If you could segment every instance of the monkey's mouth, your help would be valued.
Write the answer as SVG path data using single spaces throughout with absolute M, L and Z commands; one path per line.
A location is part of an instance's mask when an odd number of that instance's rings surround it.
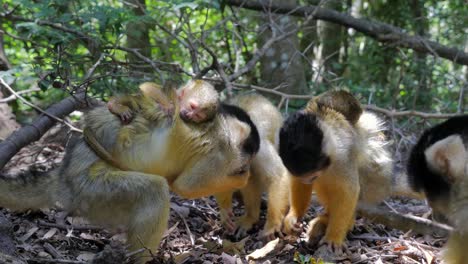
M 189 111 L 184 110 L 181 110 L 179 115 L 181 119 L 185 122 L 187 122 L 191 121 L 191 115 L 187 112 Z

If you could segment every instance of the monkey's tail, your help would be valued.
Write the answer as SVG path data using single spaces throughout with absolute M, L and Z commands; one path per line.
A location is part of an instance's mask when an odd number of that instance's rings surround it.
M 21 211 L 29 209 L 38 209 L 51 207 L 55 205 L 58 188 L 58 168 L 47 173 L 35 174 L 28 172 L 12 177 L 0 175 L 0 206 L 8 208 L 17 211 Z

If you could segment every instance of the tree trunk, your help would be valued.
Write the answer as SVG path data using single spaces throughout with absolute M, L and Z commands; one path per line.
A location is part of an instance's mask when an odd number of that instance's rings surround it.
M 145 57 L 151 58 L 151 47 L 150 43 L 149 34 L 150 25 L 142 21 L 137 21 L 128 23 L 126 28 L 127 42 L 127 48 L 135 49 Z M 136 16 L 141 16 L 145 15 L 146 5 L 144 0 L 129 0 L 128 2 L 131 9 Z M 128 57 L 130 63 L 137 63 L 142 61 L 138 57 L 129 52 Z M 141 71 L 141 69 L 136 69 L 135 67 L 135 71 Z M 146 71 L 151 72 L 151 68 Z M 133 74 L 139 75 L 137 72 Z
M 327 75 L 330 75 L 330 78 L 341 75 L 342 69 L 339 64 L 341 43 L 343 39 L 343 27 L 337 24 L 323 21 L 324 20 L 317 20 L 317 33 L 320 43 L 316 53 L 317 55 L 318 66 L 321 67 L 320 75 L 318 80 L 322 82 L 327 81 Z M 336 0 L 330 0 L 323 3 L 322 7 L 335 10 L 335 11 L 342 12 L 342 1 Z
M 304 71 L 304 67 L 299 50 L 299 41 L 297 35 L 295 34 L 287 38 L 277 42 L 271 46 L 264 56 L 260 60 L 261 81 L 264 86 L 273 88 L 279 85 L 285 85 L 280 91 L 293 94 L 302 94 L 307 93 L 307 88 Z M 277 36 L 285 32 L 289 32 L 297 28 L 297 19 L 291 16 L 271 14 L 262 14 L 260 20 L 262 24 L 261 33 L 258 38 L 258 46 L 261 47 L 267 41 L 272 38 L 272 29 Z M 281 1 L 275 0 L 271 3 L 280 3 L 295 4 L 296 0 Z M 270 24 L 269 17 L 275 22 Z
M 430 92 L 428 86 L 428 76 L 431 76 L 430 69 L 426 62 L 427 58 L 427 54 L 419 52 L 415 52 L 416 73 L 418 78 L 419 76 L 418 84 L 415 91 L 413 103 L 413 109 L 417 108 L 421 110 L 429 110 L 431 107 L 431 103 Z M 426 17 L 426 13 L 424 9 L 424 4 L 419 0 L 411 0 L 411 10 L 413 18 L 414 24 L 414 29 L 416 34 L 423 37 L 428 37 L 428 23 Z
M 317 20 L 312 19 L 304 23 L 302 31 L 303 35 L 300 41 L 301 52 L 303 53 L 306 58 L 306 62 L 304 62 L 305 66 L 305 72 L 306 80 L 312 80 L 315 71 L 316 71 L 314 63 L 315 59 L 316 59 L 315 52 L 319 43 L 317 33 Z M 318 5 L 320 1 L 318 0 L 309 0 L 305 2 L 309 5 Z
M 0 71 L 5 71 L 11 68 L 11 65 L 5 53 L 4 46 L 3 36 L 4 34 L 2 32 L 2 25 L 0 22 Z

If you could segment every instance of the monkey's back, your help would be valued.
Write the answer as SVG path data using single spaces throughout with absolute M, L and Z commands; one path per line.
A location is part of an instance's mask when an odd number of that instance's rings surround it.
M 237 105 L 248 113 L 253 122 L 257 127 L 261 138 L 266 138 L 273 144 L 277 147 L 278 141 L 277 134 L 283 122 L 283 118 L 277 107 L 272 104 L 268 99 L 261 95 L 256 93 L 249 93 L 245 94 L 239 95 L 230 100 L 230 103 Z

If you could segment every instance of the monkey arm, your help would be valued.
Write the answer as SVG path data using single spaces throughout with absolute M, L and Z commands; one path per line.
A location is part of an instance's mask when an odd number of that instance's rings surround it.
M 109 111 L 115 115 L 119 116 L 121 120 L 125 123 L 130 122 L 133 117 L 134 112 L 139 110 L 140 106 L 139 101 L 142 99 L 141 96 L 135 95 L 126 95 L 122 96 L 116 96 L 111 98 L 107 104 Z
M 230 174 L 225 167 L 225 157 L 221 157 L 218 153 L 216 154 L 207 155 L 204 159 L 189 167 L 171 184 L 171 190 L 177 194 L 185 198 L 192 199 L 199 198 L 223 192 L 231 191 L 235 189 L 241 188 L 246 185 L 250 175 L 248 170 L 242 173 L 236 174 Z

